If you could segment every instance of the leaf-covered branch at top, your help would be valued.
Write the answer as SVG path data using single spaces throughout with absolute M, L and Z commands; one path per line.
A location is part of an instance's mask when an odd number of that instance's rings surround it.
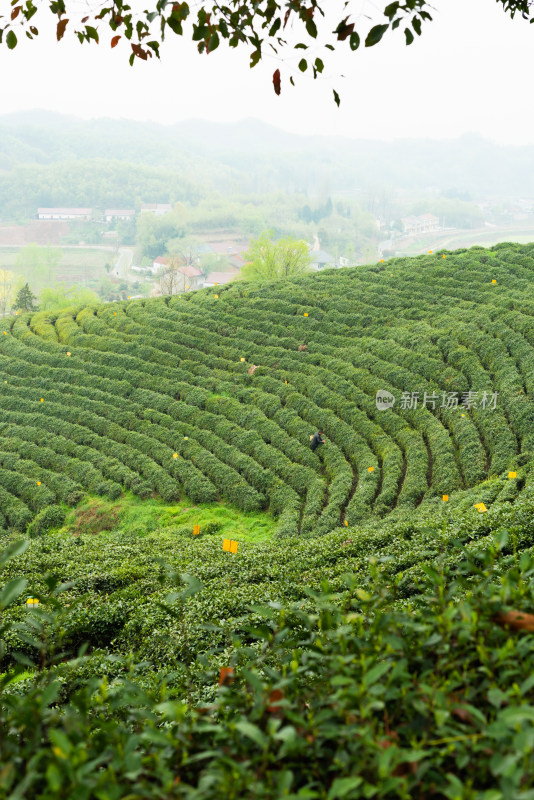
M 110 45 L 113 49 L 121 42 L 126 45 L 131 65 L 137 60 L 145 61 L 154 56 L 159 57 L 161 44 L 169 35 L 186 36 L 196 43 L 199 53 L 211 54 L 223 43 L 233 48 L 244 46 L 250 48 L 250 67 L 254 67 L 268 54 L 277 56 L 284 61 L 291 85 L 295 85 L 292 73 L 298 74 L 305 71 L 306 60 L 299 58 L 294 67 L 289 62 L 289 57 L 300 49 L 314 48 L 314 67 L 308 72 L 315 79 L 323 72 L 328 52 L 348 47 L 352 51 L 358 50 L 362 39 L 366 48 L 380 44 L 386 34 L 399 29 L 403 31 L 408 46 L 422 33 L 423 23 L 432 21 L 433 7 L 429 0 L 395 0 L 384 7 L 381 18 L 367 31 L 357 31 L 355 26 L 360 24 L 360 4 L 352 0 L 344 0 L 339 21 L 326 21 L 326 10 L 331 18 L 332 10 L 325 0 L 257 0 L 253 3 L 244 3 L 240 0 L 227 0 L 223 3 L 207 0 L 193 11 L 186 1 L 156 0 L 143 12 L 135 12 L 126 0 L 106 0 L 86 16 L 81 16 L 73 0 L 12 0 L 9 13 L 0 15 L 0 43 L 13 51 L 24 34 L 31 40 L 39 35 L 40 13 L 47 9 L 56 17 L 56 37 L 59 42 L 68 33 L 75 35 L 81 43 L 99 43 L 104 40 L 104 33 L 111 33 Z M 511 17 L 518 15 L 531 22 L 532 0 L 496 0 Z M 279 66 L 273 73 L 273 88 L 278 95 L 281 91 L 281 76 Z M 325 54 L 317 55 L 317 49 L 325 49 Z M 339 95 L 334 91 L 335 100 L 339 105 Z

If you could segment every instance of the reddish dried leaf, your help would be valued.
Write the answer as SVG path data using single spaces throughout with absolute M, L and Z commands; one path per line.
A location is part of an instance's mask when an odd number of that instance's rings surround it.
M 271 713 L 275 713 L 281 710 L 279 703 L 284 697 L 283 691 L 279 689 L 275 689 L 270 693 L 269 698 L 269 704 L 267 710 Z
M 232 683 L 233 679 L 233 675 L 234 671 L 232 667 L 222 667 L 220 671 L 219 682 L 219 686 L 228 685 Z
M 300 344 L 298 348 L 299 352 L 305 351 L 307 349 L 307 345 L 305 344 Z
M 280 95 L 281 91 L 281 79 L 280 70 L 278 69 L 277 68 L 273 74 L 273 79 L 272 77 L 273 82 L 274 90 L 277 95 Z
M 67 25 L 69 21 L 68 19 L 63 19 L 58 22 L 57 27 L 57 41 L 59 41 L 63 38 L 65 31 Z
M 146 61 L 147 59 L 147 54 L 146 52 L 140 45 L 136 44 L 131 44 L 132 52 L 133 50 L 134 55 L 141 59 Z
M 472 724 L 475 723 L 471 714 L 465 707 L 458 706 L 451 709 L 451 713 L 458 718 L 463 721 Z
M 12 9 L 11 16 L 11 20 L 17 19 L 16 18 L 20 12 L 21 8 L 20 6 L 16 6 L 16 7 Z
M 496 623 L 504 627 L 508 627 L 514 630 L 523 630 L 531 632 L 534 632 L 534 615 L 513 610 L 511 611 L 499 613 L 495 618 Z
M 112 48 L 116 47 L 121 37 L 120 35 L 116 35 L 118 36 L 114 36 L 111 41 L 111 48 Z

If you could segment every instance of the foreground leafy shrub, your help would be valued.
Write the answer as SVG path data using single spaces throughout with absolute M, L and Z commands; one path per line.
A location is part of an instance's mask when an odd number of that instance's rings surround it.
M 16 670 L 0 678 L 3 721 L 0 797 L 65 798 L 181 798 L 206 800 L 289 797 L 322 800 L 373 798 L 469 798 L 473 800 L 528 800 L 533 793 L 534 688 L 534 559 L 531 552 L 506 556 L 509 534 L 502 530 L 489 547 L 449 567 L 439 560 L 421 571 L 419 604 L 405 608 L 397 599 L 397 581 L 382 577 L 381 560 L 372 561 L 366 590 L 352 574 L 345 577 L 343 591 L 332 594 L 328 585 L 294 605 L 267 604 L 253 608 L 253 619 L 225 632 L 223 645 L 199 655 L 187 671 L 145 682 L 142 671 L 124 659 L 106 664 L 101 653 L 92 656 L 78 692 L 67 703 L 61 701 L 63 685 L 72 669 L 84 670 L 84 659 L 54 666 L 56 643 L 47 642 L 47 628 L 60 608 L 61 589 L 52 582 L 27 621 L 33 638 L 42 641 L 41 671 L 18 684 Z M 202 596 L 203 588 L 192 576 L 183 576 L 160 609 L 178 621 L 191 595 Z M 14 579 L 0 593 L 0 607 L 5 608 L 24 591 L 24 579 Z M 80 611 L 74 612 L 71 631 L 82 631 Z M 110 678 L 91 678 L 93 669 Z M 17 553 L 16 545 L 2 560 Z

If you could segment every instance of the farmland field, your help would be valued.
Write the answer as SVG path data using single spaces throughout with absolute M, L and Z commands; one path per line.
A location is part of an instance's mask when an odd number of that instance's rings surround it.
M 91 740 L 91 756 L 106 767 L 95 771 L 93 797 L 279 798 L 442 797 L 481 800 L 529 800 L 533 794 L 534 644 L 528 623 L 500 624 L 509 608 L 530 613 L 534 600 L 534 245 L 504 244 L 307 275 L 287 282 L 257 285 L 241 282 L 185 295 L 6 318 L 0 337 L 0 525 L 6 546 L 27 532 L 31 545 L 6 566 L 6 580 L 26 576 L 28 593 L 49 609 L 31 636 L 12 626 L 5 636 L 4 669 L 12 669 L 20 653 L 26 668 L 40 654 L 39 679 L 59 680 L 60 704 L 69 704 L 70 723 L 55 711 L 42 740 L 61 751 Z M 35 772 L 36 797 L 72 797 L 80 780 L 55 755 L 56 774 Z M 48 654 L 50 640 L 69 654 L 85 643 L 88 655 L 55 670 Z M 28 619 L 23 591 L 5 614 L 14 625 Z M 94 719 L 82 710 L 97 689 L 86 681 L 105 678 Z M 126 758 L 124 736 L 145 730 L 135 747 L 146 761 Z M 9 688 L 13 699 L 32 691 L 33 671 Z M 37 748 L 13 737 L 13 753 L 29 763 Z M 123 706 L 112 689 L 126 677 L 130 693 Z M 243 676 L 233 685 L 218 674 L 229 665 Z M 135 709 L 158 703 L 158 714 L 140 720 Z M 326 441 L 312 453 L 309 436 L 321 428 Z M 237 553 L 223 546 L 223 540 L 238 541 Z M 471 781 L 471 793 L 462 793 L 461 780 Z M 355 778 L 353 759 L 364 765 Z M 116 792 L 102 788 L 115 779 Z
M 30 283 L 31 287 L 36 291 L 55 282 L 61 282 L 67 285 L 76 284 L 91 288 L 97 285 L 107 274 L 105 268 L 106 263 L 115 264 L 116 256 L 113 249 L 82 247 L 61 247 L 62 257 L 57 267 L 51 270 L 49 274 L 33 273 L 31 267 L 22 267 L 17 265 L 16 261 L 19 250 L 17 247 L 0 247 L 0 269 L 7 269 Z

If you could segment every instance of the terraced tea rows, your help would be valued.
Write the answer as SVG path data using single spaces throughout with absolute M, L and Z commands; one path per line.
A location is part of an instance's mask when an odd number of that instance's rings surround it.
M 170 502 L 184 493 L 195 503 L 222 498 L 245 510 L 269 509 L 278 519 L 278 535 L 315 535 L 377 515 L 439 502 L 445 493 L 452 505 L 482 498 L 474 487 L 494 475 L 489 503 L 501 493 L 513 500 L 526 482 L 520 468 L 534 458 L 534 246 L 505 245 L 395 260 L 367 267 L 314 274 L 287 283 L 258 286 L 242 283 L 185 295 L 63 311 L 57 316 L 43 312 L 6 319 L 0 338 L 0 387 L 2 395 L 0 430 L 0 525 L 37 533 L 61 521 L 63 504 L 75 505 L 85 491 L 117 498 L 126 487 L 143 498 L 156 493 Z M 313 453 L 309 446 L 310 434 L 321 427 L 328 442 Z M 382 397 L 395 399 L 391 408 L 377 408 L 377 392 Z M 518 478 L 508 479 L 508 470 L 518 471 Z

